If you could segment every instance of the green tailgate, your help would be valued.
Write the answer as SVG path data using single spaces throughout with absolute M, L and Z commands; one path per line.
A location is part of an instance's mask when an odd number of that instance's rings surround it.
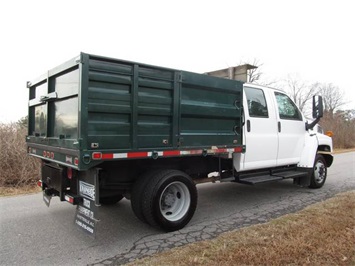
M 31 82 L 28 82 L 29 94 L 28 135 L 26 139 L 29 149 L 31 155 L 53 161 L 70 166 L 78 167 L 79 161 L 79 103 L 81 72 L 80 60 L 73 59 L 60 66 L 47 72 L 46 74 Z

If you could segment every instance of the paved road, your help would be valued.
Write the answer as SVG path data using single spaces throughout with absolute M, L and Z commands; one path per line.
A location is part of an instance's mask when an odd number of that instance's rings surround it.
M 134 215 L 130 208 L 130 201 L 124 200 L 115 206 L 101 208 L 101 214 L 102 220 L 98 223 L 98 227 L 96 239 L 91 238 L 77 229 L 74 224 L 75 207 L 53 198 L 50 209 L 45 206 L 40 193 L 34 195 L 0 198 L 0 265 L 120 265 L 137 258 L 200 240 L 213 238 L 223 232 L 267 221 L 281 215 L 299 210 L 310 204 L 329 198 L 337 193 L 355 189 L 355 152 L 336 155 L 334 165 L 329 169 L 328 180 L 322 189 L 314 190 L 294 186 L 291 180 L 256 186 L 249 186 L 231 183 L 204 184 L 198 186 L 199 196 L 199 203 L 194 217 L 188 226 L 177 232 L 163 233 L 140 222 Z

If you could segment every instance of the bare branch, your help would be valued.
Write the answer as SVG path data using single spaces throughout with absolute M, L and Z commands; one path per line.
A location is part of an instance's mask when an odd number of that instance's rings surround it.
M 326 111 L 332 114 L 338 109 L 342 106 L 346 104 L 346 102 L 344 99 L 344 93 L 340 88 L 336 86 L 331 83 L 325 84 L 327 83 L 320 84 L 320 83 L 316 85 L 318 85 L 319 93 L 322 95 L 324 103 L 324 107 Z
M 291 98 L 298 106 L 302 112 L 305 112 L 306 107 L 313 95 L 317 93 L 318 87 L 313 84 L 310 84 L 304 81 L 297 75 L 293 74 L 294 75 L 288 75 L 288 76 L 284 81 L 282 87 L 282 88 Z

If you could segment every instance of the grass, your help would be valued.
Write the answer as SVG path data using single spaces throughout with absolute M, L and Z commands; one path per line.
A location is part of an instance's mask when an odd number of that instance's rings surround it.
M 14 187 L 0 187 L 0 197 L 3 196 L 15 196 L 20 195 L 37 193 L 41 191 L 41 187 L 40 189 L 37 185 L 26 185 L 28 186 Z
M 334 152 L 332 153 L 337 154 L 350 152 L 354 152 L 355 150 L 355 148 L 351 148 L 347 149 L 334 149 Z
M 214 240 L 198 242 L 157 254 L 151 257 L 135 261 L 128 265 L 355 265 L 355 191 L 340 194 L 335 197 L 320 203 L 315 204 L 297 213 L 283 216 L 268 223 L 249 227 L 239 230 L 222 234 Z

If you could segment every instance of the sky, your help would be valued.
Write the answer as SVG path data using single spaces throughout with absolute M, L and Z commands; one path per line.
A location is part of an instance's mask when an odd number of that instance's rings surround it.
M 347 104 L 344 108 L 355 109 L 355 33 L 355 2 L 350 0 L 328 1 L 309 0 L 285 1 L 270 0 L 234 1 L 221 0 L 137 1 L 102 0 L 100 1 L 84 0 L 38 1 L 12 0 L 0 2 L 0 91 L 5 95 L 0 106 L 0 122 L 16 121 L 27 115 L 28 97 L 27 81 L 33 80 L 60 64 L 78 55 L 82 52 L 155 65 L 201 73 L 237 65 L 243 61 L 252 61 L 256 59 L 263 64 L 262 70 L 264 77 L 274 80 L 283 79 L 290 74 L 295 74 L 305 81 L 312 82 L 332 83 L 344 91 Z

